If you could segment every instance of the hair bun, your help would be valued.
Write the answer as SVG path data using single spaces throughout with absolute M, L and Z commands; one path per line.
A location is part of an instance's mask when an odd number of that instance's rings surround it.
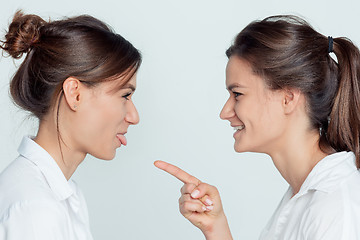
M 21 11 L 17 11 L 14 16 L 12 23 L 9 25 L 9 29 L 5 37 L 5 41 L 3 41 L 1 48 L 8 52 L 13 58 L 20 58 L 24 52 L 25 53 L 29 52 L 32 47 L 39 41 L 40 35 L 40 29 L 46 22 L 40 17 L 36 15 L 24 15 Z

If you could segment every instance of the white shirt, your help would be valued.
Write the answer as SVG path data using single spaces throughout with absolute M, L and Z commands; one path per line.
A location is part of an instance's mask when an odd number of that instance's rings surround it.
M 288 189 L 274 214 L 266 227 L 260 236 L 260 240 L 347 240 L 360 240 L 360 174 L 355 165 L 355 155 L 351 152 L 339 152 L 328 156 L 323 159 L 315 166 L 306 179 L 301 187 L 300 191 L 294 196 L 291 188 Z
M 38 144 L 28 137 L 24 137 L 18 150 L 20 155 L 0 174 L 0 240 L 92 240 L 89 225 L 87 207 L 83 195 L 73 180 L 67 181 L 54 159 L 42 148 Z

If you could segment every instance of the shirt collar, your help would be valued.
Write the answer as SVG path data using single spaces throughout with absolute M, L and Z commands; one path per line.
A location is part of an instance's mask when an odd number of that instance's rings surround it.
M 326 192 L 328 193 L 334 191 L 341 183 L 343 181 L 354 172 L 357 172 L 355 161 L 355 155 L 351 152 L 342 151 L 344 152 L 338 152 L 327 156 L 317 163 L 317 164 L 312 170 L 304 182 L 298 194 L 296 195 L 300 196 L 304 194 L 310 190 L 316 190 Z
M 74 191 L 70 184 L 67 180 L 59 167 L 56 162 L 49 153 L 34 141 L 29 136 L 25 136 L 22 141 L 18 149 L 19 154 L 26 158 L 35 164 L 39 168 L 56 197 L 61 201 L 70 197 L 74 192 Z

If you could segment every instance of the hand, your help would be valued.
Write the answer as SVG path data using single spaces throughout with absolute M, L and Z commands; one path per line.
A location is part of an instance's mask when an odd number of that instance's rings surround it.
M 226 240 L 232 240 L 226 217 L 224 213 L 219 193 L 216 187 L 203 183 L 198 179 L 179 168 L 171 164 L 161 161 L 155 161 L 154 165 L 177 178 L 184 183 L 183 187 L 181 189 L 181 196 L 179 200 L 179 205 L 180 211 L 184 217 L 201 230 L 205 236 L 207 240 L 213 240 L 217 239 Z

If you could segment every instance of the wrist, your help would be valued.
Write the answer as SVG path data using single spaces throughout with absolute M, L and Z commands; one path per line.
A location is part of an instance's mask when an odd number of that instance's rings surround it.
M 222 214 L 211 226 L 210 225 L 206 231 L 203 231 L 204 237 L 205 235 L 206 240 L 233 240 L 228 223 L 225 214 Z

